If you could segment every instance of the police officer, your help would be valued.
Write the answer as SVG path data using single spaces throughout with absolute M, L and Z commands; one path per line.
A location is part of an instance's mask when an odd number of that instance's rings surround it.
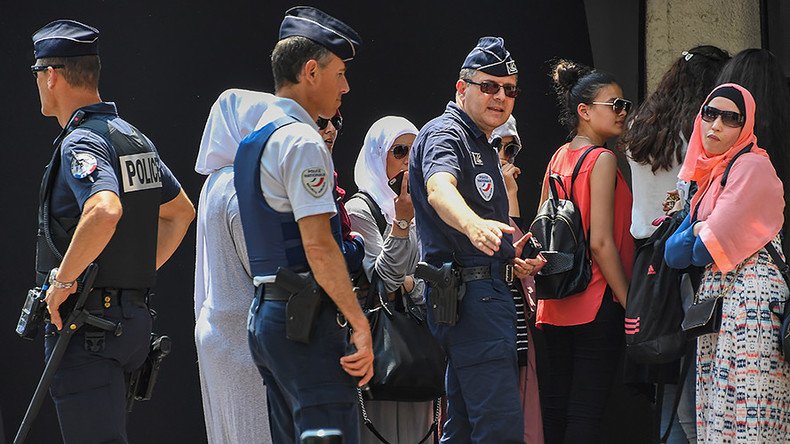
M 418 134 L 410 154 L 409 178 L 417 228 L 425 261 L 436 267 L 452 261 L 460 271 L 464 294 L 459 304 L 459 318 L 454 325 L 436 322 L 434 313 L 429 309 L 429 327 L 448 353 L 446 384 L 448 403 L 447 421 L 443 429 L 442 442 L 523 443 L 523 415 L 519 398 L 517 357 L 515 344 L 516 312 L 507 283 L 515 277 L 535 272 L 541 261 L 516 259 L 526 237 L 513 244 L 512 229 L 508 223 L 508 200 L 497 151 L 487 142 L 492 131 L 507 121 L 518 93 L 516 65 L 500 37 L 483 37 L 465 59 L 456 86 L 456 100 L 448 104 L 443 114 L 427 123 Z M 431 289 L 427 297 L 431 307 Z
M 161 162 L 153 145 L 141 132 L 119 117 L 114 103 L 101 101 L 98 90 L 100 63 L 98 52 L 98 29 L 70 20 L 57 20 L 46 25 L 32 36 L 36 63 L 31 68 L 36 79 L 43 115 L 56 117 L 63 130 L 55 141 L 55 149 L 42 181 L 36 261 L 37 284 L 49 283 L 46 299 L 52 322 L 46 326 L 45 355 L 50 356 L 60 330 L 75 301 L 76 281 L 90 263 L 98 263 L 98 274 L 85 306 L 91 313 L 123 325 L 120 336 L 87 326 L 80 329 L 69 343 L 50 390 L 57 412 L 64 441 L 70 443 L 126 442 L 126 398 L 125 375 L 141 365 L 148 354 L 152 321 L 147 305 L 148 290 L 154 286 L 156 269 L 168 259 L 180 243 L 194 215 L 193 206 L 168 168 Z
M 342 431 L 348 443 L 357 443 L 359 427 L 356 404 L 355 376 L 361 386 L 372 377 L 372 346 L 369 326 L 354 295 L 341 249 L 341 225 L 337 215 L 331 155 L 318 131 L 317 120 L 334 116 L 349 88 L 345 75 L 346 65 L 357 53 L 361 38 L 349 26 L 315 8 L 296 7 L 287 11 L 280 28 L 279 39 L 271 55 L 276 98 L 261 118 L 260 128 L 241 143 L 234 164 L 235 182 L 242 224 L 256 290 L 249 321 L 251 352 L 266 385 L 271 429 L 274 443 L 295 443 L 303 431 L 316 428 L 336 428 Z M 286 306 L 293 293 L 275 282 L 279 267 L 306 275 L 309 270 L 324 294 L 308 342 L 289 340 L 286 331 Z M 346 320 L 353 330 L 351 342 L 357 350 L 346 355 Z

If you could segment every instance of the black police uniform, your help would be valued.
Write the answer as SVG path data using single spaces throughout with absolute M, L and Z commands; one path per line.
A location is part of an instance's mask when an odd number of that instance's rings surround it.
M 460 107 L 450 101 L 442 115 L 428 122 L 420 131 L 411 150 L 409 166 L 409 179 L 417 229 L 421 243 L 423 260 L 436 267 L 451 261 L 464 268 L 484 267 L 490 272 L 487 277 L 465 281 L 465 293 L 459 304 L 459 320 L 454 326 L 436 323 L 430 309 L 428 314 L 429 328 L 446 350 L 448 357 L 446 384 L 448 403 L 448 418 L 443 429 L 442 442 L 459 443 L 470 442 L 523 443 L 523 415 L 519 396 L 516 345 L 516 314 L 512 296 L 504 278 L 512 279 L 511 261 L 515 255 L 512 236 L 506 233 L 501 240 L 501 248 L 490 257 L 473 246 L 464 234 L 446 224 L 427 200 L 426 182 L 434 174 L 441 172 L 452 174 L 457 179 L 457 189 L 469 207 L 481 218 L 508 223 L 508 200 L 497 151 L 488 142 L 486 136 Z M 463 68 L 480 69 L 501 63 L 503 71 L 495 70 L 493 75 L 506 76 L 516 66 L 503 46 L 502 38 L 483 38 L 467 59 Z M 429 289 L 427 299 L 430 307 L 431 293 Z
M 159 205 L 178 196 L 180 185 L 159 158 L 151 142 L 137 130 L 118 117 L 113 103 L 100 103 L 77 110 L 56 144 L 56 149 L 42 183 L 42 198 L 39 210 L 39 229 L 36 266 L 38 285 L 42 284 L 49 270 L 59 265 L 79 221 L 84 202 L 99 191 L 112 191 L 120 197 L 124 212 L 109 243 L 96 260 L 100 270 L 85 307 L 92 313 L 123 325 L 123 333 L 117 336 L 84 326 L 72 339 L 56 374 L 50 390 L 56 406 L 65 442 L 125 442 L 126 390 L 125 374 L 138 368 L 148 354 L 152 321 L 147 306 L 148 291 L 155 283 L 156 247 Z M 44 352 L 48 360 L 58 336 L 54 324 L 47 324 Z M 77 298 L 71 296 L 59 309 L 64 320 Z

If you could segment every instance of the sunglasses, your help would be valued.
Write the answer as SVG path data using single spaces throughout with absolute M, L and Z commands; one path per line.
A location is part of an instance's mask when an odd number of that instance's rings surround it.
M 701 115 L 701 119 L 712 124 L 720 115 L 722 122 L 722 124 L 728 127 L 735 128 L 739 128 L 743 126 L 745 122 L 744 116 L 737 112 L 731 111 L 723 111 L 708 105 L 702 107 Z
M 493 141 L 492 145 L 500 152 L 503 150 L 508 163 L 513 163 L 514 159 L 521 149 L 520 145 L 514 141 L 510 142 L 503 147 L 502 146 L 501 139 L 497 138 Z
M 319 117 L 316 122 L 317 126 L 318 126 L 319 130 L 324 131 L 327 127 L 330 120 L 338 133 L 342 130 L 343 122 L 342 116 L 338 113 L 330 119 L 326 119 L 322 117 Z
M 393 145 L 390 149 L 392 153 L 394 158 L 399 160 L 404 158 L 404 157 L 408 156 L 411 146 L 403 144 Z
M 37 77 L 37 73 L 41 71 L 46 71 L 48 68 L 59 69 L 65 68 L 65 65 L 61 64 L 50 64 L 48 65 L 33 65 L 29 68 L 31 68 L 32 76 Z
M 475 85 L 479 86 L 482 93 L 487 94 L 495 95 L 499 92 L 500 88 L 504 88 L 504 93 L 506 97 L 512 98 L 516 98 L 520 92 L 520 88 L 515 85 L 501 85 L 492 81 L 475 82 L 469 79 L 463 79 L 464 82 Z
M 626 99 L 621 98 L 617 98 L 610 102 L 598 102 L 594 101 L 590 104 L 599 105 L 603 105 L 612 106 L 613 110 L 616 114 L 620 114 L 623 110 L 627 113 L 629 112 L 632 106 L 632 102 Z

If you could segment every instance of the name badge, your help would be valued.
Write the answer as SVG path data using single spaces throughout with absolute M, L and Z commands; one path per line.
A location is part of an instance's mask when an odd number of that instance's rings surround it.
M 122 187 L 124 192 L 131 192 L 162 187 L 160 166 L 157 154 L 153 152 L 129 155 L 119 157 L 123 183 Z

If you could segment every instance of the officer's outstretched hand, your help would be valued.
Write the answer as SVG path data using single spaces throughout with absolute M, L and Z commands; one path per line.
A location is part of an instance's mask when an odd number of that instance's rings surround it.
M 76 283 L 70 288 L 58 288 L 51 286 L 48 288 L 45 300 L 47 304 L 47 309 L 50 315 L 50 320 L 52 324 L 56 326 L 58 330 L 62 330 L 62 320 L 58 308 L 68 297 L 76 291 L 77 287 Z
M 373 359 L 372 338 L 369 327 L 368 328 L 354 329 L 351 336 L 350 341 L 355 347 L 356 351 L 352 354 L 341 357 L 340 362 L 341 366 L 345 372 L 352 376 L 359 378 L 357 386 L 361 387 L 368 383 L 372 377 L 374 372 L 373 365 Z
M 512 234 L 516 230 L 509 225 L 498 221 L 478 218 L 467 223 L 465 227 L 465 233 L 473 246 L 487 255 L 491 256 L 500 248 L 502 235 L 506 233 Z

